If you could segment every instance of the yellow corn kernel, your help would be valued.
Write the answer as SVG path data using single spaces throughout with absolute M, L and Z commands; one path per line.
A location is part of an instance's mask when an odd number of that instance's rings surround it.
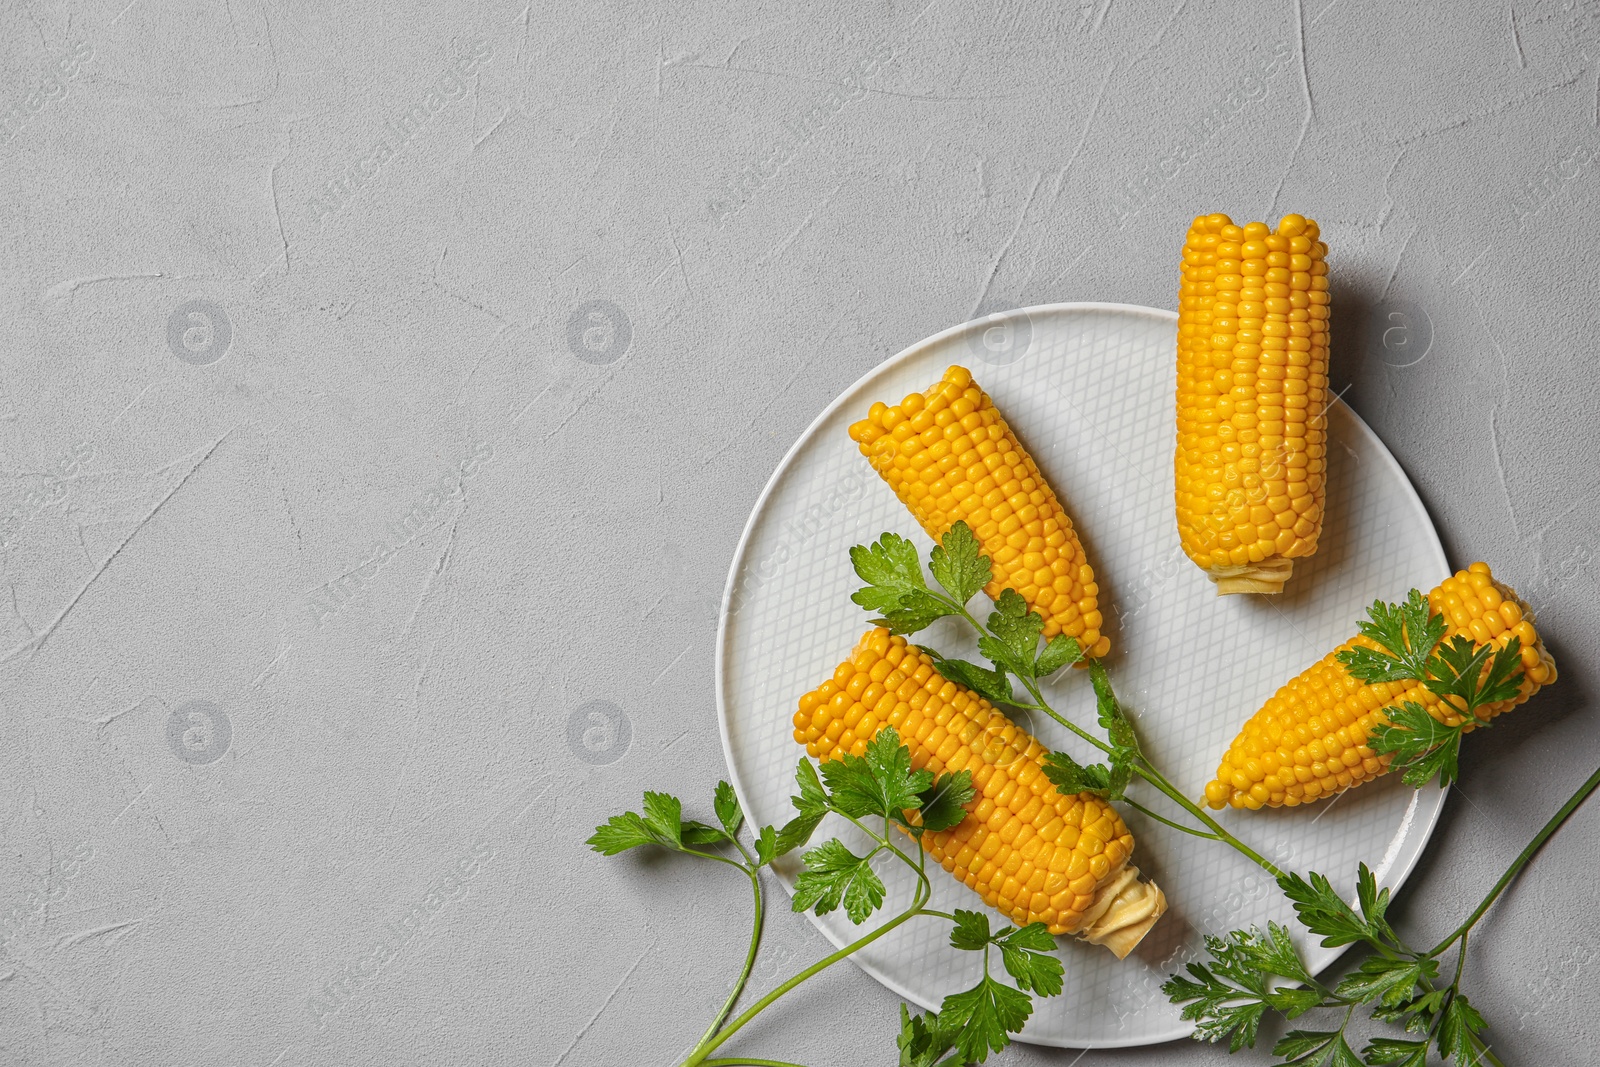
M 1294 214 L 1283 216 L 1275 232 L 1259 221 L 1236 227 L 1226 215 L 1197 216 L 1189 230 L 1182 255 L 1177 342 L 1175 497 L 1177 522 L 1183 551 L 1216 582 L 1218 594 L 1280 592 L 1296 560 L 1316 551 L 1324 504 L 1329 335 L 1327 250 L 1315 222 Z
M 851 439 L 936 542 L 958 521 L 965 521 L 993 563 L 993 578 L 984 591 L 994 599 L 1006 588 L 1014 588 L 1043 619 L 1046 639 L 1062 633 L 1076 639 L 1087 658 L 1104 656 L 1111 648 L 1098 607 L 1098 587 L 1072 522 L 1030 456 L 967 369 L 952 365 L 940 381 L 922 393 L 911 393 L 895 407 L 875 402 L 866 418 L 850 426 Z
M 1216 778 L 1206 786 L 1205 799 L 1213 809 L 1293 806 L 1332 795 L 1387 772 L 1392 756 L 1375 752 L 1364 744 L 1373 730 L 1389 722 L 1380 709 L 1413 700 L 1446 726 L 1463 721 L 1457 709 L 1416 681 L 1363 684 L 1336 658 L 1339 652 L 1358 647 L 1381 648 L 1374 640 L 1358 634 L 1279 689 L 1245 725 L 1220 762 Z M 1479 562 L 1443 581 L 1428 596 L 1430 608 L 1444 617 L 1447 639 L 1457 635 L 1473 636 L 1476 644 L 1503 648 L 1514 635 L 1522 642 L 1524 677 L 1516 697 L 1477 709 L 1476 720 L 1487 721 L 1519 705 L 1557 677 L 1555 663 L 1533 626 L 1533 614 L 1510 587 L 1495 582 L 1487 564 Z M 1517 625 L 1483 641 L 1475 636 L 1474 625 L 1491 614 L 1505 621 L 1504 605 L 1516 605 Z
M 1165 897 L 1154 884 L 1138 881 L 1138 869 L 1128 864 L 1135 841 L 1111 804 L 1093 794 L 1061 795 L 1042 772 L 1047 749 L 984 699 L 938 675 L 926 653 L 883 628 L 868 631 L 831 679 L 801 698 L 793 720 L 795 740 L 819 761 L 864 754 L 869 737 L 858 735 L 848 749 L 837 743 L 831 727 L 854 709 L 835 700 L 859 676 L 868 676 L 885 660 L 912 678 L 922 677 L 919 690 L 929 698 L 919 706 L 897 694 L 898 705 L 891 714 L 916 769 L 942 774 L 958 769 L 956 755 L 964 754 L 978 792 L 967 817 L 953 829 L 921 835 L 927 853 L 1018 926 L 1043 921 L 1053 934 L 1072 933 L 1125 957 L 1165 910 Z M 942 747 L 917 739 L 923 725 L 947 714 Z

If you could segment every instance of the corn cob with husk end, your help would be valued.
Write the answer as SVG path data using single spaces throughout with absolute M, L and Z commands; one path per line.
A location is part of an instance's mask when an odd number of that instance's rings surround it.
M 1087 658 L 1103 657 L 1111 648 L 1098 603 L 1099 589 L 1072 522 L 1030 456 L 967 369 L 951 365 L 941 380 L 924 392 L 907 395 L 898 405 L 873 404 L 866 418 L 850 426 L 850 437 L 931 537 L 938 542 L 957 521 L 966 521 L 993 565 L 993 578 L 984 591 L 993 599 L 1009 586 L 1044 618 L 1044 638 L 1063 634 L 1076 639 Z
M 1076 934 L 1125 958 L 1166 909 L 1160 888 L 1138 879 L 1138 868 L 1127 863 L 1135 842 L 1111 804 L 1091 793 L 1063 796 L 1044 774 L 1045 748 L 986 700 L 938 674 L 932 658 L 902 638 L 877 627 L 866 634 L 829 680 L 800 699 L 793 736 L 819 761 L 865 753 L 867 742 L 884 726 L 893 726 L 909 749 L 913 768 L 940 774 L 969 770 L 978 793 L 962 822 L 950 830 L 922 833 L 922 847 L 942 866 L 1018 926 L 1043 921 L 1052 934 Z
M 1451 698 L 1437 695 L 1416 680 L 1362 684 L 1338 658 L 1339 653 L 1356 648 L 1379 649 L 1379 644 L 1364 634 L 1349 640 L 1285 685 L 1247 722 L 1220 763 L 1216 778 L 1206 788 L 1206 801 L 1213 809 L 1291 806 L 1326 798 L 1387 772 L 1393 756 L 1373 751 L 1366 743 L 1375 730 L 1389 721 L 1383 710 L 1411 700 L 1446 726 L 1462 726 L 1463 733 L 1523 703 L 1557 676 L 1555 662 L 1538 635 L 1530 608 L 1507 586 L 1494 580 L 1488 565 L 1480 562 L 1451 576 L 1428 594 L 1429 609 L 1444 616 L 1446 640 L 1459 634 L 1470 638 L 1475 646 L 1492 645 L 1497 651 L 1518 638 L 1523 676 L 1515 697 L 1478 707 L 1474 719 L 1465 719 Z
M 1225 214 L 1196 217 L 1184 246 L 1178 313 L 1175 476 L 1176 515 L 1183 551 L 1215 581 L 1218 593 L 1278 593 L 1292 573 L 1293 561 L 1315 552 L 1324 510 L 1326 411 L 1328 402 L 1329 301 L 1326 250 L 1316 223 L 1295 214 L 1283 216 L 1275 232 L 1259 221 L 1238 228 Z

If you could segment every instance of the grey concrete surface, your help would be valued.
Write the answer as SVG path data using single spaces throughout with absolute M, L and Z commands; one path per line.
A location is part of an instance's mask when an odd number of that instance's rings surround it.
M 653 858 L 600 859 L 582 844 L 594 823 L 653 786 L 705 802 L 724 768 L 713 709 L 713 637 L 722 582 L 743 522 L 777 460 L 817 412 L 863 371 L 924 336 L 992 309 L 1079 298 L 1174 306 L 1177 246 L 1193 213 L 1221 209 L 1242 221 L 1297 210 L 1319 219 L 1332 249 L 1336 382 L 1411 474 L 1458 566 L 1482 557 L 1533 600 L 1563 670 L 1559 686 L 1470 746 L 1463 784 L 1397 910 L 1418 941 L 1445 933 L 1600 757 L 1591 702 L 1600 682 L 1600 451 L 1595 445 L 1600 117 L 1600 3 L 1382 4 L 1367 0 L 1123 0 L 789 4 L 311 4 L 264 0 L 36 0 L 0 11 L 0 540 L 0 1063 L 25 1065 L 665 1064 L 699 1034 L 743 953 L 748 890 L 736 875 Z M 1472 938 L 1470 988 L 1508 1065 L 1588 1064 L 1596 1043 L 1600 811 L 1582 811 Z M 820 1067 L 892 1062 L 896 998 L 846 964 L 784 1001 L 732 1048 Z M 1212 1064 L 1225 1052 L 1184 1042 L 1119 1053 L 1012 1049 L 1011 1065 Z M 825 944 L 777 895 L 755 987 L 768 988 Z

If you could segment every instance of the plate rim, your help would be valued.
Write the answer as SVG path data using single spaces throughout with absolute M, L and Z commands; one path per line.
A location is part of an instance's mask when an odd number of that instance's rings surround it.
M 1038 314 L 1112 312 L 1166 321 L 1176 326 L 1178 318 L 1176 311 L 1129 303 L 1098 301 L 1065 301 L 1014 308 L 963 321 L 921 339 L 872 366 L 850 383 L 812 419 L 782 456 L 751 507 L 732 557 L 719 605 L 714 660 L 716 708 L 721 745 L 729 780 L 743 811 L 751 810 L 731 752 L 726 670 L 732 600 L 756 524 L 768 500 L 803 449 L 837 410 L 873 379 L 920 355 L 923 351 L 997 317 Z M 1393 874 L 1387 883 L 1395 893 L 1402 889 L 1424 854 L 1440 819 L 1450 787 L 1438 790 L 1438 799 L 1419 821 L 1414 818 L 1422 791 L 1416 790 L 1401 825 L 1412 824 L 1404 831 L 1400 850 L 1380 877 Z M 1378 457 L 1397 478 L 1426 522 L 1426 529 L 1442 576 L 1453 572 L 1432 515 L 1408 475 L 1383 440 L 1340 395 L 1333 399 L 1376 446 Z M 1171 1032 L 1080 1045 L 1028 1039 L 1026 1028 L 1013 1039 L 1038 1046 L 1089 1050 L 1140 1047 L 1161 1044 L 1191 1036 L 1197 1024 L 1180 1020 Z M 849 961 L 899 997 L 926 1010 L 937 1010 L 875 966 L 855 956 Z M 1319 975 L 1339 960 L 1351 946 L 1338 947 L 1312 974 Z M 837 949 L 848 943 L 837 940 L 830 929 L 808 915 L 807 919 Z M 781 876 L 777 880 L 791 900 L 794 892 Z

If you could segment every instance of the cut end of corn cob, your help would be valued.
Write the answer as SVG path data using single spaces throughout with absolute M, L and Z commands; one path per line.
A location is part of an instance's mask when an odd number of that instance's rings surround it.
M 1292 574 L 1293 561 L 1289 559 L 1275 558 L 1261 562 L 1242 565 L 1213 565 L 1207 569 L 1207 574 L 1215 583 L 1218 596 L 1238 593 L 1259 593 L 1274 594 L 1280 592 Z
M 1325 245 L 1315 222 L 1296 214 L 1284 215 L 1275 232 L 1261 221 L 1238 227 L 1224 214 L 1197 216 L 1189 230 L 1182 257 L 1177 348 L 1176 514 L 1183 551 L 1215 581 L 1218 593 L 1279 593 L 1292 573 L 1292 560 L 1314 553 L 1322 522 L 1325 480 L 1326 408 L 1328 402 L 1329 300 Z
M 1213 809 L 1294 806 L 1328 797 L 1385 773 L 1392 757 L 1372 750 L 1365 743 L 1377 727 L 1388 722 L 1381 709 L 1413 700 L 1446 726 L 1463 722 L 1456 707 L 1415 680 L 1363 684 L 1336 658 L 1339 652 L 1357 647 L 1380 648 L 1372 639 L 1358 634 L 1279 689 L 1246 724 L 1221 761 L 1215 779 L 1206 787 L 1205 800 Z M 1557 677 L 1556 665 L 1535 628 L 1533 613 L 1511 588 L 1494 580 L 1488 564 L 1479 562 L 1445 580 L 1427 595 L 1431 610 L 1444 616 L 1448 637 L 1465 634 L 1480 646 L 1490 644 L 1499 650 L 1515 637 L 1520 641 L 1524 677 L 1516 697 L 1477 709 L 1477 718 L 1485 722 L 1519 705 Z
M 923 392 L 909 394 L 898 405 L 873 404 L 866 418 L 850 426 L 850 436 L 931 538 L 938 542 L 957 521 L 965 521 L 993 563 L 993 578 L 984 591 L 992 598 L 1013 587 L 1044 620 L 1044 637 L 1065 634 L 1076 639 L 1087 658 L 1104 657 L 1111 647 L 1098 603 L 1098 586 L 1072 522 L 1033 461 L 968 369 L 952 365 L 940 381 Z
M 1123 868 L 1113 881 L 1101 890 L 1094 907 L 1086 917 L 1078 936 L 1089 943 L 1106 947 L 1120 959 L 1124 959 L 1139 943 L 1166 910 L 1167 904 L 1164 894 L 1154 883 L 1139 880 L 1139 868 L 1130 865 Z
M 978 793 L 962 823 L 949 830 L 923 833 L 922 844 L 931 857 L 1018 926 L 1043 921 L 1052 934 L 1078 934 L 1124 957 L 1162 914 L 1166 900 L 1157 887 L 1138 880 L 1137 869 L 1127 865 L 1135 842 L 1112 805 L 1093 794 L 1061 795 L 1043 771 L 1047 749 L 980 696 L 939 675 L 930 656 L 884 628 L 869 630 L 831 678 L 800 699 L 793 735 L 819 761 L 864 754 L 867 743 L 883 726 L 892 725 L 910 751 L 913 767 L 939 774 L 969 770 Z

